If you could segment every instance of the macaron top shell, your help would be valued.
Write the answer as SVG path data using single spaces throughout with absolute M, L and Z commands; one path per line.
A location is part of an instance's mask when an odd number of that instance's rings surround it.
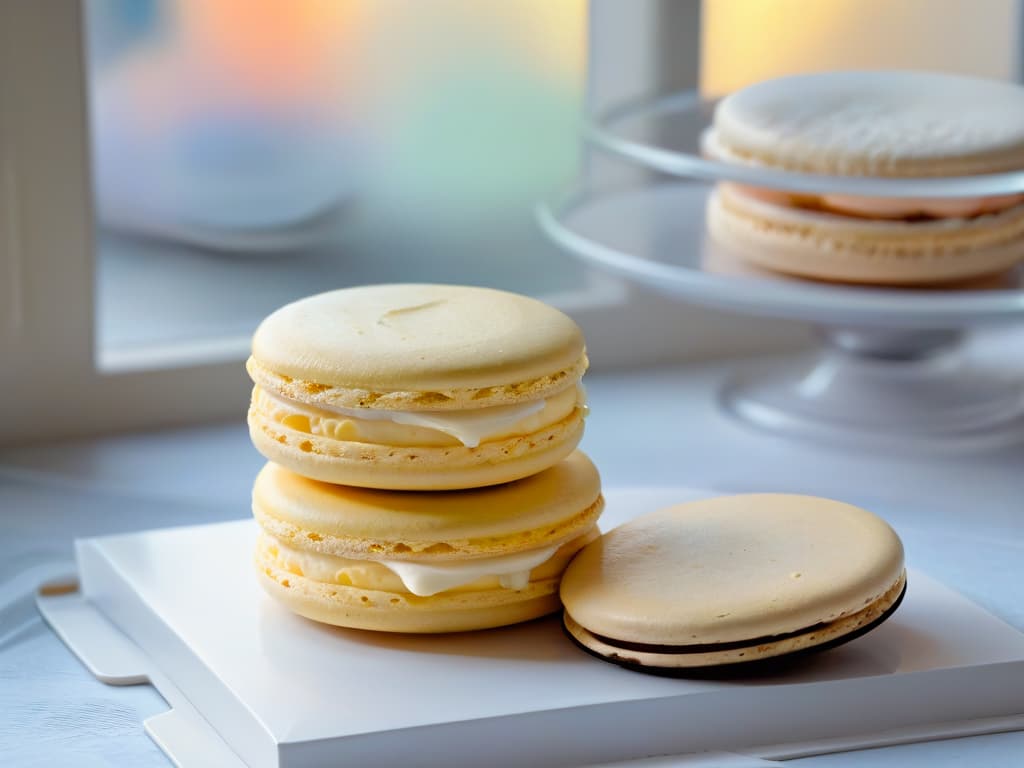
M 416 493 L 355 488 L 310 480 L 269 462 L 256 478 L 253 493 L 253 512 L 262 525 L 276 535 L 290 537 L 294 545 L 328 554 L 374 559 L 413 559 L 422 562 L 510 553 L 567 542 L 594 525 L 603 507 L 598 473 L 592 462 L 578 450 L 551 468 L 512 483 L 478 489 Z
M 843 175 L 893 177 L 958 176 L 1024 169 L 1024 88 L 1005 82 L 923 71 L 849 71 L 790 76 L 754 84 L 729 95 L 717 105 L 712 128 L 705 137 L 705 151 L 721 159 L 794 171 Z
M 584 548 L 564 574 L 560 595 L 570 616 L 590 632 L 618 640 L 648 644 L 697 645 L 745 641 L 797 631 L 859 611 L 888 591 L 903 573 L 903 547 L 896 533 L 879 517 L 851 505 L 814 497 L 773 494 L 758 494 L 716 498 L 677 505 L 635 519 L 611 531 Z
M 264 320 L 255 333 L 249 371 L 260 385 L 290 397 L 367 408 L 435 409 L 481 407 L 543 397 L 574 385 L 586 366 L 583 334 L 567 315 L 537 300 L 508 292 L 476 287 L 422 284 L 389 284 L 344 289 L 312 296 L 282 307 Z

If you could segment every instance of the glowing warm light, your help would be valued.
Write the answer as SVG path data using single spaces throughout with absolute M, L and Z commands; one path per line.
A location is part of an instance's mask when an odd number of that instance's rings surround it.
M 532 59 L 536 67 L 547 71 L 551 76 L 564 78 L 583 77 L 586 64 L 586 36 L 587 0 L 517 0 L 513 3 L 491 3 L 486 5 L 494 15 L 494 23 L 508 30 L 510 42 L 520 46 L 527 59 Z
M 161 3 L 161 32 L 109 64 L 97 80 L 94 99 L 108 138 L 115 129 L 164 153 L 191 152 L 190 159 L 237 158 L 258 164 L 263 146 L 266 158 L 293 151 L 309 142 L 310 154 L 337 151 L 358 179 L 363 211 L 380 211 L 387 221 L 417 217 L 435 226 L 443 215 L 456 222 L 492 214 L 527 216 L 533 201 L 575 177 L 579 160 L 579 121 L 583 105 L 587 39 L 587 0 L 170 0 Z
M 382 196 L 392 207 L 434 218 L 443 210 L 459 217 L 479 208 L 520 210 L 546 191 L 568 181 L 577 172 L 579 123 L 584 89 L 587 9 L 584 0 L 432 0 L 423 3 L 404 0 L 376 0 L 363 6 L 365 35 L 361 52 L 363 76 L 356 95 L 358 107 L 376 143 L 377 174 L 370 194 Z
M 210 73 L 223 78 L 237 92 L 288 95 L 292 100 L 310 91 L 317 95 L 327 76 L 336 73 L 340 52 L 350 49 L 358 31 L 359 0 L 177 0 L 174 6 L 181 43 L 188 55 L 208 63 Z
M 842 69 L 881 69 L 902 68 L 929 69 L 1005 79 L 1016 76 L 1019 21 L 1016 2 L 970 3 L 954 0 L 703 0 L 700 89 L 707 96 L 721 95 L 751 83 L 787 74 Z

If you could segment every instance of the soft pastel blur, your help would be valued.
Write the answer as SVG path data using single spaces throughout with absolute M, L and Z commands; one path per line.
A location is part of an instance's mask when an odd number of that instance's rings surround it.
M 414 206 L 420 216 L 524 203 L 573 178 L 577 167 L 579 121 L 583 94 L 586 6 L 585 0 L 522 0 L 512 3 L 495 0 L 437 0 L 427 3 L 381 0 L 364 5 L 365 34 L 358 101 L 375 151 L 372 193 L 401 207 Z
M 954 0 L 703 0 L 700 87 L 705 96 L 719 96 L 757 81 L 790 74 L 846 69 L 929 69 L 1002 79 L 1015 77 L 1019 42 L 1017 34 L 964 34 L 964 30 L 1016 30 L 1019 26 L 1017 5 L 1009 0 L 969 2 Z
M 586 0 L 517 0 L 435 0 L 425 3 L 396 0 L 232 0 L 88 0 L 93 56 L 95 170 L 101 219 L 122 226 L 161 220 L 212 228 L 289 226 L 354 200 L 374 219 L 392 229 L 429 220 L 439 226 L 506 215 L 510 206 L 523 209 L 576 175 L 579 148 L 577 130 L 583 96 Z

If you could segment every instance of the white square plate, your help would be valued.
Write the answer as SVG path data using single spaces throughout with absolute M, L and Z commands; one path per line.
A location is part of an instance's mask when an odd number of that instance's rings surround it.
M 250 520 L 78 541 L 80 592 L 39 598 L 48 621 L 99 678 L 115 683 L 153 682 L 173 710 L 146 723 L 152 735 L 179 765 L 243 763 L 256 768 L 342 765 L 577 765 L 648 756 L 721 750 L 768 758 L 781 758 L 955 734 L 980 733 L 1024 727 L 1024 635 L 923 574 L 910 570 L 905 602 L 888 622 L 864 637 L 770 676 L 719 681 L 667 679 L 631 672 L 589 657 L 565 638 L 557 616 L 505 629 L 440 636 L 392 635 L 327 627 L 292 615 L 265 596 L 253 576 L 254 523 Z M 604 529 L 669 503 L 707 494 L 681 489 L 608 490 Z

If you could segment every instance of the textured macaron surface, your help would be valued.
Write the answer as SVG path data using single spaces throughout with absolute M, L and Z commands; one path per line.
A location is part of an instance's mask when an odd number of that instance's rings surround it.
M 810 173 L 895 177 L 956 176 L 1024 169 L 1024 88 L 1014 84 L 941 73 L 914 71 L 850 71 L 799 75 L 760 82 L 729 95 L 718 104 L 711 130 L 705 140 L 707 151 L 720 159 Z
M 642 516 L 609 532 L 585 548 L 570 565 L 563 578 L 560 594 L 570 617 L 592 633 L 627 642 L 672 645 L 708 645 L 753 640 L 797 631 L 855 614 L 890 591 L 903 574 L 903 547 L 896 533 L 876 515 L 851 505 L 822 498 L 777 494 L 752 494 L 689 502 Z
M 545 546 L 560 545 L 584 533 L 595 524 L 603 506 L 598 471 L 584 454 L 577 451 L 551 468 L 516 482 L 481 489 L 424 493 L 371 490 L 322 483 L 302 477 L 275 464 L 267 464 L 257 478 L 253 492 L 253 511 L 261 526 L 278 539 L 298 549 L 346 557 L 440 562 L 458 559 L 514 553 Z
M 584 339 L 578 326 L 565 314 L 541 302 L 516 294 L 478 287 L 420 284 L 390 284 L 351 288 L 320 294 L 286 305 L 266 318 L 255 333 L 249 371 L 259 386 L 292 399 L 351 407 L 433 410 L 475 408 L 545 397 L 574 385 L 585 369 Z

